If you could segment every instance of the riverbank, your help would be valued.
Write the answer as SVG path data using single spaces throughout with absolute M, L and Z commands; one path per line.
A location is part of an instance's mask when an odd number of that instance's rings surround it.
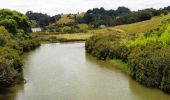
M 170 53 L 169 38 L 170 38 L 169 31 L 170 27 L 169 20 L 167 20 L 163 22 L 163 23 L 159 28 L 152 30 L 141 35 L 136 38 L 131 40 L 130 41 L 128 37 L 122 37 L 122 34 L 118 33 L 101 35 L 97 35 L 90 38 L 86 43 L 86 52 L 102 60 L 113 59 L 119 59 L 124 62 L 128 64 L 128 66 L 120 67 L 119 69 L 123 70 L 125 72 L 130 72 L 130 76 L 135 80 L 145 86 L 148 87 L 158 88 L 168 93 L 170 92 L 170 83 L 169 79 L 170 75 L 169 70 L 169 64 L 170 56 L 169 51 Z M 126 70 L 129 69 L 128 71 Z
M 116 59 L 111 59 L 113 60 L 106 60 L 106 62 L 111 63 L 109 64 L 115 65 L 116 69 L 117 68 L 128 75 L 130 75 L 130 68 L 127 63 L 124 62 L 120 60 Z
M 4 27 L 0 27 L 0 88 L 3 89 L 8 88 L 14 86 L 19 83 L 22 83 L 24 81 L 23 74 L 23 70 L 22 65 L 23 67 L 22 59 L 22 55 L 40 46 L 40 44 L 38 40 L 34 39 L 28 39 L 22 40 L 16 39 L 16 37 L 15 36 L 10 34 Z
M 126 74 L 117 68 L 117 65 L 111 64 L 109 62 L 105 61 L 98 60 L 97 58 L 87 55 L 86 56 L 85 50 L 84 43 L 50 43 L 48 44 L 43 44 L 37 49 L 31 52 L 24 58 L 23 75 L 27 82 L 26 84 L 22 84 L 12 88 L 7 91 L 0 90 L 0 100 L 41 100 L 46 100 L 48 99 L 53 100 L 54 98 L 62 100 L 67 100 L 71 99 L 76 100 L 106 100 L 104 99 L 111 100 L 146 100 L 150 99 L 157 100 L 168 100 L 170 97 L 170 95 L 164 93 L 156 89 L 147 88 L 139 84 Z
M 168 14 L 169 15 L 153 17 L 152 19 L 145 21 L 129 24 L 116 26 L 103 28 L 95 29 L 91 30 L 87 30 L 87 32 L 85 33 L 68 33 L 50 32 L 42 32 L 30 33 L 30 35 L 34 38 L 38 39 L 43 43 L 49 43 L 64 42 L 81 41 L 86 41 L 91 37 L 94 35 L 101 34 L 108 34 L 121 33 L 122 35 L 123 36 L 129 38 L 134 38 L 139 35 L 143 32 L 147 32 L 158 27 L 164 19 L 168 18 L 170 15 Z M 136 34 L 137 33 L 139 34 Z
M 88 39 L 95 34 L 87 33 L 72 33 L 68 34 L 64 33 L 66 34 L 52 33 L 41 32 L 39 33 L 31 33 L 31 36 L 34 38 L 38 39 L 43 43 L 49 43 L 64 42 L 68 42 L 83 41 L 87 41 L 87 39 Z

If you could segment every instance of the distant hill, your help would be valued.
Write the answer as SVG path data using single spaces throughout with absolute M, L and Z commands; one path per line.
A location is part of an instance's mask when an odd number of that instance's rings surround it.
M 83 11 L 82 13 L 74 14 L 62 14 L 59 20 L 56 20 L 56 24 L 59 25 L 67 24 L 75 22 L 75 19 L 78 17 L 84 17 L 84 13 L 85 14 Z

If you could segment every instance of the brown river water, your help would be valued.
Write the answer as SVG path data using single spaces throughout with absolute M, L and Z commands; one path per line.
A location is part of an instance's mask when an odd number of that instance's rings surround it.
M 157 89 L 146 88 L 130 78 L 129 76 L 125 74 L 115 67 L 103 61 L 100 61 L 90 56 L 86 55 L 85 51 L 84 42 L 80 43 L 64 43 L 44 44 L 40 47 L 34 51 L 30 52 L 26 57 L 24 61 L 24 77 L 27 81 L 27 84 L 18 85 L 8 90 L 0 90 L 0 100 L 170 100 L 170 95 L 166 94 L 161 91 Z

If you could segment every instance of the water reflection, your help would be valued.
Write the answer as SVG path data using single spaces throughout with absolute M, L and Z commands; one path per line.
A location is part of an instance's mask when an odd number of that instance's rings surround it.
M 142 86 L 132 79 L 127 75 L 122 72 L 113 65 L 104 61 L 100 61 L 95 58 L 85 54 L 84 43 L 69 43 L 65 44 L 47 44 L 43 45 L 38 49 L 28 54 L 25 60 L 24 65 L 24 78 L 29 81 L 25 84 L 19 85 L 11 89 L 7 90 L 0 90 L 0 100 L 152 100 L 168 100 L 169 96 L 159 90 L 146 88 Z
M 16 100 L 17 96 L 18 94 L 19 96 L 19 94 L 24 92 L 24 84 L 20 84 L 12 88 L 8 89 L 0 89 L 0 100 Z
M 170 96 L 170 95 L 167 94 L 158 89 L 152 88 L 148 88 L 142 85 L 130 78 L 129 81 L 129 85 L 132 92 L 137 96 L 139 96 L 137 97 L 142 99 L 140 100 L 169 100 Z

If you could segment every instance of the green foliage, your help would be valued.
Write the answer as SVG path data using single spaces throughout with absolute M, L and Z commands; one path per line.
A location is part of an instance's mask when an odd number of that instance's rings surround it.
M 127 46 L 121 41 L 121 37 L 119 36 L 115 33 L 116 34 L 100 35 L 102 34 L 95 36 L 91 37 L 86 43 L 86 52 L 87 52 L 99 58 L 100 59 L 104 59 L 102 60 L 109 59 L 122 59 L 123 61 L 127 61 L 127 55 L 129 52 L 129 50 Z
M 90 27 L 86 24 L 78 24 L 75 26 L 77 26 L 80 32 L 87 32 L 89 28 Z
M 158 10 L 150 8 L 151 9 L 145 9 L 137 11 L 135 11 L 131 12 L 128 8 L 124 7 L 118 7 L 118 9 L 116 10 L 106 10 L 103 8 L 95 8 L 91 10 L 88 10 L 86 13 L 83 18 L 84 21 L 81 22 L 86 22 L 84 23 L 89 24 L 93 26 L 93 28 L 97 28 L 101 25 L 111 26 L 115 25 L 114 26 L 118 25 L 127 24 L 143 21 L 151 19 L 154 16 L 158 16 L 162 14 L 164 10 Z
M 20 47 L 22 52 L 27 52 L 32 50 L 38 47 L 39 45 L 40 47 L 40 43 L 39 40 L 21 40 L 23 41 L 19 41 L 19 47 Z
M 32 37 L 28 34 L 24 34 L 23 32 L 20 32 L 16 34 L 15 37 L 20 40 L 27 40 L 31 38 Z
M 64 33 L 70 33 L 72 29 L 70 29 L 72 28 L 68 26 L 64 26 L 65 27 L 61 28 L 61 31 Z
M 166 92 L 169 93 L 170 93 L 170 67 L 169 66 L 166 66 L 165 67 L 163 71 L 163 76 L 161 84 L 161 89 Z M 169 64 L 169 61 L 165 62 L 167 63 L 167 65 Z
M 30 22 L 26 16 L 16 11 L 12 11 L 7 9 L 1 9 L 0 12 L 0 16 L 1 14 L 0 19 L 0 25 L 5 27 L 9 32 L 14 34 L 18 32 L 18 30 L 22 30 L 26 33 L 29 32 L 31 27 Z
M 23 36 L 28 36 L 26 33 L 25 35 L 21 29 L 20 32 L 22 32 L 15 35 L 10 34 L 4 27 L 0 26 L 0 88 L 8 88 L 18 83 L 23 81 L 22 70 L 22 64 L 20 56 L 24 53 L 23 52 L 29 51 L 33 49 L 38 46 L 39 46 L 39 42 L 34 40 L 30 40 L 30 38 L 27 38 L 29 40 L 22 40 L 21 42 L 21 37 L 23 39 L 27 39 Z M 20 41 L 18 41 L 19 39 Z M 24 45 L 21 45 L 22 44 Z
M 16 50 L 6 47 L 1 47 L 0 50 L 0 88 L 7 88 L 12 86 L 16 83 L 22 80 L 23 80 L 22 75 L 22 63 L 19 56 L 18 52 Z
M 120 59 L 123 61 L 128 63 L 130 71 L 130 75 L 137 81 L 142 84 L 148 87 L 153 87 L 160 88 L 164 91 L 170 93 L 170 41 L 170 22 L 169 20 L 165 20 L 162 25 L 158 28 L 150 31 L 150 32 L 145 33 L 137 38 L 129 41 L 124 38 L 122 38 L 120 34 L 102 35 L 98 36 L 94 36 L 87 41 L 86 44 L 86 52 L 92 54 L 92 55 L 104 60 L 107 59 Z M 124 67 L 122 70 L 127 67 Z
M 0 47 L 0 88 L 8 88 L 16 84 L 17 83 L 18 83 L 23 81 L 22 70 L 22 64 L 21 59 L 20 57 L 23 52 L 26 52 L 31 50 L 34 49 L 39 46 L 39 42 L 34 40 L 27 40 L 19 41 L 19 43 L 15 40 L 14 40 L 11 39 L 7 41 L 5 45 L 1 46 Z
M 34 28 L 38 27 L 38 25 L 36 21 L 37 20 L 31 20 L 31 27 Z
M 129 74 L 130 74 L 130 68 L 127 63 L 126 63 L 121 60 L 117 59 L 112 59 L 114 60 L 108 60 L 109 63 L 114 64 L 114 66 L 117 66 L 115 67 L 121 70 L 121 71 L 126 73 Z
M 170 25 L 168 25 L 165 30 L 163 34 L 161 35 L 160 40 L 168 44 L 169 46 L 170 44 Z
M 56 32 L 65 33 L 79 33 L 83 32 L 84 33 L 88 31 L 89 27 L 87 24 L 83 24 L 71 25 L 66 26 L 65 24 L 65 26 L 61 25 L 61 26 L 50 24 L 50 25 L 44 28 L 44 31 Z
M 46 14 L 39 13 L 35 13 L 31 11 L 27 11 L 29 12 L 26 12 L 26 16 L 30 19 L 28 20 L 35 20 L 31 22 L 33 23 L 32 24 L 33 26 L 37 23 L 39 27 L 43 27 L 49 25 L 50 21 L 50 16 Z
M 15 21 L 16 20 L 10 19 L 5 19 L 0 21 L 0 25 L 6 27 L 4 28 L 8 29 L 9 32 L 13 33 L 17 33 L 17 26 L 16 28 L 17 24 Z
M 5 37 L 1 34 L 0 35 L 0 46 L 4 45 L 5 43 L 6 45 L 6 41 L 7 41 Z
M 128 63 L 131 69 L 131 74 L 134 79 L 144 85 L 150 87 L 160 87 L 162 80 L 163 75 L 163 71 L 165 67 L 169 67 L 170 63 L 168 63 L 170 59 L 170 47 L 166 45 L 161 42 L 151 42 L 143 46 L 139 46 L 133 49 L 128 59 Z
M 9 33 L 8 32 L 4 27 L 0 26 L 0 46 L 4 46 L 8 41 L 10 38 L 11 40 L 11 37 Z

